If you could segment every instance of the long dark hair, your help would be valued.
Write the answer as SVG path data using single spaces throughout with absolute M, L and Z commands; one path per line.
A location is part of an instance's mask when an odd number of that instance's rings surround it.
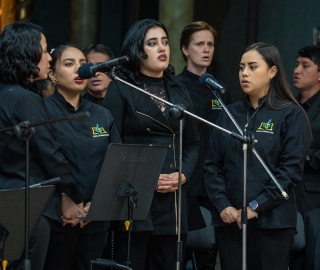
M 21 84 L 19 85 L 26 86 L 30 85 L 30 78 L 35 78 L 39 76 L 39 69 L 37 66 L 42 58 L 42 49 L 40 41 L 43 31 L 41 27 L 30 22 L 20 22 L 15 22 L 6 26 L 0 35 L 0 83 Z
M 139 74 L 140 67 L 143 59 L 147 59 L 148 56 L 144 50 L 144 39 L 148 30 L 154 27 L 159 27 L 163 29 L 169 40 L 169 35 L 167 30 L 165 26 L 160 22 L 153 19 L 144 19 L 136 22 L 130 27 L 125 37 L 122 48 L 122 55 L 127 55 L 129 58 L 129 62 L 124 64 L 118 69 L 125 78 L 130 74 L 133 73 L 136 78 Z M 172 73 L 174 73 L 174 69 L 170 64 L 167 70 Z
M 267 64 L 269 68 L 276 66 L 277 68 L 277 72 L 275 76 L 271 79 L 269 87 L 267 94 L 266 104 L 271 108 L 276 110 L 287 106 L 290 104 L 294 103 L 298 104 L 291 91 L 289 85 L 287 81 L 282 62 L 280 54 L 278 50 L 274 45 L 266 43 L 261 42 L 259 43 L 255 43 L 250 45 L 246 47 L 242 55 L 247 52 L 251 50 L 256 50 L 263 58 Z M 281 102 L 278 101 L 281 100 Z

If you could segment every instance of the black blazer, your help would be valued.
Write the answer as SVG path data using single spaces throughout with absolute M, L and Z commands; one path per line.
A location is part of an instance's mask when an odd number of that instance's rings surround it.
M 158 107 L 147 94 L 141 92 L 119 81 L 110 82 L 107 93 L 102 105 L 108 108 L 112 113 L 123 143 L 132 144 L 165 145 L 168 150 L 160 173 L 167 174 L 178 171 L 179 161 L 179 120 L 171 118 L 167 119 Z M 147 226 L 145 224 L 136 230 L 153 230 L 155 234 L 176 234 L 177 222 L 176 212 L 177 208 L 177 192 L 164 194 L 155 192 L 150 212 L 152 222 Z M 200 144 L 197 128 L 196 120 L 189 116 L 185 116 L 183 123 L 183 160 L 182 171 L 188 180 L 191 176 L 197 163 Z M 165 74 L 164 79 L 167 91 L 169 102 L 176 104 L 183 104 L 186 110 L 193 112 L 193 107 L 191 99 L 183 84 L 177 82 L 173 75 Z M 186 195 L 186 185 L 183 185 L 182 192 L 182 213 L 181 231 L 186 233 L 188 229 L 187 222 Z M 129 82 L 140 87 L 138 82 L 131 76 Z
M 316 100 L 309 109 L 307 113 L 308 119 L 309 117 L 313 138 L 312 143 L 307 155 L 304 170 L 303 180 L 297 185 L 296 190 L 297 196 L 298 210 L 302 213 L 316 208 L 320 208 L 320 94 Z

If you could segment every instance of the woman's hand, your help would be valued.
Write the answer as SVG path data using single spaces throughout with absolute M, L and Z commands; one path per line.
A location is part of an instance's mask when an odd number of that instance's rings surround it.
M 247 207 L 247 218 L 248 220 L 254 218 L 258 217 L 258 213 L 257 213 L 254 211 L 249 207 Z M 242 228 L 241 217 L 242 213 L 242 209 L 240 209 L 238 210 L 239 220 L 238 225 L 240 229 Z
M 91 203 L 92 202 L 87 202 L 83 210 L 84 210 L 85 216 L 86 216 L 89 210 Z M 80 221 L 80 228 L 82 228 L 90 222 L 91 221 Z
M 237 209 L 233 207 L 229 206 L 230 207 L 226 207 L 220 214 L 220 216 L 223 222 L 229 224 L 234 223 L 232 222 L 237 222 L 237 223 L 239 227 L 239 219 L 241 223 L 241 216 L 239 216 L 239 213 Z
M 160 174 L 156 189 L 157 192 L 162 193 L 174 192 L 175 191 L 178 189 L 179 179 L 179 173 L 177 172 L 173 172 L 175 173 L 167 174 Z M 187 180 L 183 173 L 182 175 L 181 184 L 184 184 Z
M 61 210 L 62 216 L 61 215 L 63 226 L 67 225 L 65 224 L 70 224 L 71 226 L 75 226 L 80 222 L 79 218 L 85 216 L 85 213 L 83 209 L 83 203 L 77 204 L 65 194 L 62 194 Z

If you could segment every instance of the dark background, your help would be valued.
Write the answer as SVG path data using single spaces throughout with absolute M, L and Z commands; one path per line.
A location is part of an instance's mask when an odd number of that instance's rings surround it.
M 193 21 L 198 20 L 206 21 L 216 28 L 219 34 L 215 49 L 214 61 L 208 71 L 218 79 L 226 84 L 231 92 L 234 102 L 242 97 L 242 91 L 240 87 L 238 78 L 239 60 L 244 47 L 250 43 L 261 41 L 271 43 L 278 47 L 282 56 L 289 83 L 292 85 L 292 74 L 298 49 L 308 45 L 312 45 L 314 41 L 313 29 L 320 26 L 320 0 L 194 0 L 193 8 L 194 12 L 194 17 Z M 92 18 L 98 20 L 97 42 L 103 43 L 112 48 L 116 56 L 120 56 L 121 48 L 124 35 L 131 24 L 138 19 L 149 18 L 159 19 L 159 0 L 99 0 L 99 6 L 97 14 L 92 14 Z M 49 48 L 65 43 L 70 41 L 71 0 L 34 0 L 33 8 L 32 21 L 42 26 L 45 32 Z M 170 43 L 179 42 L 171 39 Z M 294 95 L 297 91 L 292 87 Z

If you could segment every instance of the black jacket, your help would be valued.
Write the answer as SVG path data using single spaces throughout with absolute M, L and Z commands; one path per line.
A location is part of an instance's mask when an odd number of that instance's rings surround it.
M 54 133 L 50 125 L 35 126 L 35 132 L 30 140 L 30 184 L 38 183 L 44 180 L 59 176 L 61 179 L 61 184 L 57 185 L 58 189 L 53 196 L 49 203 L 48 207 L 45 211 L 45 215 L 57 220 L 61 221 L 61 208 L 56 206 L 60 201 L 60 195 L 62 191 L 68 195 L 77 203 L 81 202 L 82 198 L 77 196 L 78 185 L 65 157 L 60 152 L 60 145 L 56 140 Z M 2 84 L 0 87 L 0 129 L 14 126 L 24 121 L 30 121 L 30 123 L 40 122 L 50 120 L 42 98 L 34 93 L 17 85 Z M 6 189 L 20 188 L 25 186 L 25 142 L 18 139 L 14 131 L 4 133 L 0 133 L 0 155 L 1 159 L 0 166 L 0 189 Z
M 110 143 L 122 143 L 119 134 L 115 126 L 113 117 L 107 109 L 101 106 L 84 99 L 82 99 L 78 109 L 76 111 L 73 106 L 65 100 L 63 96 L 56 90 L 53 95 L 45 99 L 45 103 L 49 113 L 50 118 L 54 119 L 62 117 L 66 117 L 81 113 L 90 112 L 90 117 L 84 119 L 59 122 L 54 124 L 57 132 L 57 141 L 62 145 L 61 152 L 67 158 L 78 183 L 78 196 L 83 199 L 84 205 L 88 202 L 91 201 L 100 172 L 108 147 Z M 108 222 L 91 222 L 84 227 L 82 231 L 87 232 L 96 231 L 99 229 L 107 229 Z M 75 229 L 80 230 L 79 226 L 68 228 L 70 226 L 54 226 L 54 230 L 75 231 Z
M 191 72 L 184 68 L 183 72 L 176 76 L 186 87 L 189 93 L 193 103 L 196 115 L 212 123 L 216 123 L 216 121 L 222 109 L 222 106 L 217 98 L 210 89 L 202 85 L 199 81 L 199 76 Z M 213 127 L 207 124 L 197 120 L 198 130 L 201 142 L 198 162 L 195 170 L 189 182 L 193 189 L 196 196 L 208 196 L 207 193 L 204 182 L 203 166 L 209 145 L 209 140 Z M 225 105 L 231 104 L 231 97 L 228 91 L 219 96 Z
M 247 172 L 247 205 L 251 200 L 256 200 L 260 206 L 255 210 L 259 213 L 258 220 L 259 228 L 294 228 L 296 224 L 296 211 L 294 187 L 302 178 L 305 157 L 310 144 L 310 136 L 306 118 L 301 108 L 293 104 L 279 110 L 272 110 L 264 103 L 250 120 L 247 130 L 253 133 L 256 140 L 255 148 L 282 187 L 289 194 L 289 199 L 285 200 L 278 188 L 257 159 L 252 151 L 248 151 Z M 213 218 L 215 226 L 228 226 L 220 219 L 220 212 L 230 205 L 241 210 L 243 201 L 243 151 L 241 142 L 220 130 L 214 129 L 211 138 L 211 142 L 208 157 L 205 162 L 205 180 L 208 194 L 216 209 Z M 227 106 L 241 128 L 243 128 L 255 111 L 247 100 Z M 220 115 L 216 124 L 228 130 L 240 134 L 224 111 Z
M 106 96 L 102 104 L 110 110 L 113 115 L 118 130 L 121 136 L 123 143 L 132 144 L 165 145 L 168 150 L 161 172 L 167 174 L 178 171 L 179 159 L 179 120 L 165 117 L 161 111 L 148 95 L 137 90 L 119 81 L 110 82 Z M 176 217 L 177 203 L 177 192 L 162 194 L 154 191 L 154 196 L 150 210 L 152 223 L 146 224 L 139 226 L 138 230 L 153 230 L 155 234 L 177 234 L 177 221 Z M 196 121 L 187 115 L 184 119 L 183 138 L 183 159 L 182 172 L 189 180 L 197 163 L 200 142 L 199 140 Z M 167 74 L 164 78 L 169 101 L 174 104 L 183 104 L 188 111 L 193 111 L 193 106 L 189 95 L 184 86 L 176 81 L 174 76 Z M 187 185 L 183 185 L 182 190 L 182 213 L 181 232 L 187 232 L 187 218 L 185 196 L 185 190 Z M 129 82 L 140 87 L 139 83 L 130 77 Z
M 307 115 L 309 119 L 311 127 L 313 138 L 310 149 L 308 151 L 305 164 L 303 179 L 296 187 L 297 196 L 298 210 L 302 213 L 313 209 L 320 208 L 320 93 L 319 91 L 315 100 L 307 111 Z

